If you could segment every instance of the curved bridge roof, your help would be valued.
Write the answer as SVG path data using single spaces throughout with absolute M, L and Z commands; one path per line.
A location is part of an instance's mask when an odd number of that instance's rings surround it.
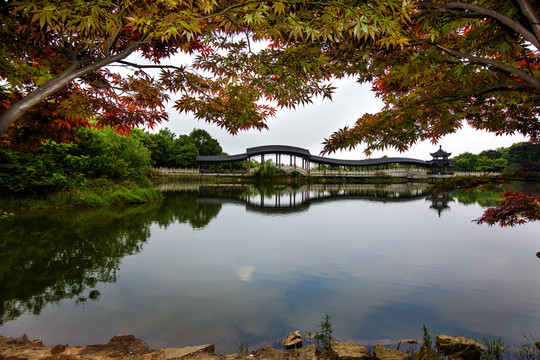
M 242 161 L 255 156 L 270 154 L 282 154 L 300 157 L 308 160 L 313 163 L 337 166 L 364 166 L 390 164 L 405 164 L 421 166 L 428 166 L 429 162 L 422 160 L 410 158 L 392 157 L 387 157 L 375 159 L 354 160 L 338 159 L 326 157 L 311 155 L 309 150 L 297 147 L 284 145 L 266 145 L 251 148 L 247 148 L 245 153 L 233 155 L 221 156 L 197 156 L 196 161 L 199 163 L 218 163 Z

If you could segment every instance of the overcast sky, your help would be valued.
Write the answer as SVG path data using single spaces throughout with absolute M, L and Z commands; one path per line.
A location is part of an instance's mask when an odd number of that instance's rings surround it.
M 318 155 L 323 148 L 322 141 L 335 131 L 347 125 L 352 125 L 356 119 L 365 113 L 374 113 L 382 108 L 382 102 L 371 92 L 369 84 L 359 85 L 351 78 L 334 83 L 338 88 L 335 93 L 332 101 L 315 99 L 311 105 L 303 107 L 299 107 L 295 110 L 279 110 L 277 116 L 268 121 L 269 129 L 261 132 L 255 130 L 245 131 L 233 136 L 217 126 L 196 120 L 190 115 L 180 115 L 169 106 L 169 122 L 163 124 L 156 129 L 167 127 L 176 134 L 187 134 L 195 128 L 202 128 L 209 132 L 212 137 L 217 139 L 225 152 L 231 155 L 245 152 L 247 148 L 264 145 L 290 145 L 307 149 L 314 155 Z M 476 154 L 484 150 L 508 147 L 516 142 L 527 141 L 524 136 L 497 136 L 484 131 L 476 131 L 471 128 L 466 127 L 454 134 L 446 136 L 437 144 L 432 144 L 428 142 L 419 143 L 406 152 L 400 153 L 393 149 L 373 153 L 370 158 L 377 158 L 385 155 L 389 156 L 408 157 L 424 160 L 431 159 L 430 152 L 436 151 L 440 144 L 445 151 L 450 152 L 455 156 L 467 151 Z M 364 147 L 358 146 L 355 150 L 338 152 L 329 156 L 334 158 L 351 159 L 365 159 Z

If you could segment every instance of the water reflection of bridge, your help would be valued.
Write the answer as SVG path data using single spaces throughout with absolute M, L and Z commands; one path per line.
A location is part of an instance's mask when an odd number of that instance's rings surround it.
M 382 184 L 315 184 L 298 187 L 285 186 L 277 187 L 259 187 L 252 185 L 242 185 L 230 184 L 210 185 L 188 184 L 182 183 L 178 184 L 165 184 L 160 188 L 164 191 L 185 191 L 197 193 L 197 202 L 201 204 L 220 203 L 232 203 L 246 206 L 247 211 L 282 214 L 307 211 L 311 205 L 324 202 L 335 201 L 361 200 L 377 202 L 404 202 L 422 199 L 437 201 L 437 208 L 441 208 L 440 198 L 433 198 L 429 191 L 429 185 L 424 183 Z M 435 206 L 434 202 L 431 207 Z

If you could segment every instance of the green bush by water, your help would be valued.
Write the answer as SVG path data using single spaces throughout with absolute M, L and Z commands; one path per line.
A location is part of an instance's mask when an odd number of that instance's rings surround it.
M 30 196 L 19 196 L 15 194 L 0 197 L 0 209 L 6 210 L 11 209 L 32 209 L 55 208 L 78 207 L 93 207 L 115 205 L 135 204 L 162 199 L 163 195 L 159 190 L 149 187 L 142 187 L 136 184 L 129 182 L 114 182 L 101 180 L 99 181 L 92 181 L 87 185 L 67 190 L 62 190 L 57 192 L 44 194 L 34 194 Z

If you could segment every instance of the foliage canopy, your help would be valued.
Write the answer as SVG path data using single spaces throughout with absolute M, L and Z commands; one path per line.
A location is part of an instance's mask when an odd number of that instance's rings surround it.
M 48 138 L 58 141 L 67 141 L 73 138 L 73 128 L 94 124 L 98 126 L 113 126 L 123 133 L 140 124 L 151 127 L 169 118 L 164 107 L 173 92 L 177 98 L 173 106 L 180 112 L 192 112 L 196 118 L 215 123 L 234 134 L 243 129 L 262 129 L 267 127 L 266 120 L 275 113 L 276 107 L 293 107 L 311 102 L 314 96 L 330 97 L 333 87 L 325 82 L 333 75 L 342 76 L 348 59 L 343 60 L 328 46 L 341 43 L 358 49 L 367 43 L 396 44 L 402 41 L 401 24 L 406 21 L 412 6 L 399 0 L 357 2 L 353 0 L 325 1 L 282 0 L 276 1 L 245 1 L 106 0 L 72 1 L 50 0 L 3 0 L 0 5 L 2 11 L 0 26 L 0 78 L 4 85 L 0 89 L 0 135 L 8 131 L 10 144 L 26 144 Z M 171 56 L 194 55 L 194 62 L 181 64 L 164 64 Z M 252 40 L 268 42 L 270 46 L 258 52 L 251 50 Z M 150 69 L 159 69 L 159 75 L 152 75 Z M 135 55 L 143 61 L 136 61 L 129 55 Z
M 391 47 L 370 47 L 368 61 L 358 66 L 359 82 L 372 82 L 374 93 L 384 101 L 384 108 L 378 114 L 366 114 L 359 118 L 354 125 L 341 129 L 325 140 L 325 154 L 344 148 L 353 148 L 361 144 L 366 146 L 365 153 L 392 147 L 404 152 L 417 141 L 430 140 L 435 143 L 444 135 L 455 132 L 466 123 L 478 130 L 486 130 L 500 135 L 520 133 L 535 141 L 540 137 L 540 7 L 532 1 L 526 0 L 509 1 L 497 0 L 458 1 L 446 0 L 417 2 L 406 30 L 407 43 L 401 48 Z

